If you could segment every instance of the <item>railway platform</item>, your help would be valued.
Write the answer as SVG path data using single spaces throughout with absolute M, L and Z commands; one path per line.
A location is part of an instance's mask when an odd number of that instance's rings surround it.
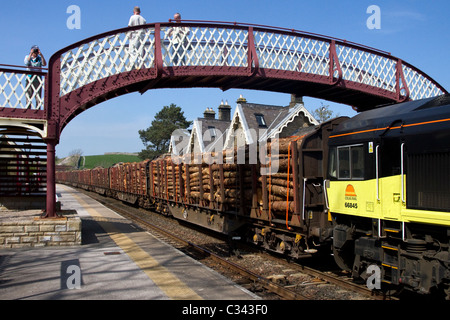
M 257 300 L 258 297 L 177 250 L 162 242 L 96 201 L 69 187 L 57 185 L 57 194 L 63 210 L 75 210 L 82 221 L 82 244 L 68 247 L 50 247 L 7 249 L 0 249 L 0 300 L 235 300 Z

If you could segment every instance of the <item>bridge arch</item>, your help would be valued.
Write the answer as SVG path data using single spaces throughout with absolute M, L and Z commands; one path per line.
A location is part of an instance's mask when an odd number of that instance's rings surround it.
M 385 52 L 342 40 L 293 30 L 245 24 L 188 21 L 181 24 L 171 23 L 157 23 L 111 31 L 86 39 L 62 49 L 52 56 L 49 63 L 47 112 L 50 124 L 56 126 L 52 132 L 57 141 L 62 130 L 76 115 L 97 104 L 121 95 L 133 92 L 145 93 L 147 90 L 161 88 L 214 87 L 224 90 L 233 88 L 252 89 L 295 94 L 314 97 L 350 105 L 360 112 L 383 104 L 440 95 L 446 92 L 438 83 L 413 66 Z M 175 43 L 170 36 L 172 28 L 186 27 L 190 32 L 182 42 Z

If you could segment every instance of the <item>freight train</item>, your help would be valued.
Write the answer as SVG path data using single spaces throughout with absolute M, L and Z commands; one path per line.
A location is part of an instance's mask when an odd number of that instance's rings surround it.
M 180 157 L 167 155 L 156 160 L 116 165 L 111 168 L 64 172 L 57 172 L 57 182 L 87 189 L 159 212 L 227 235 L 233 238 L 243 238 L 264 248 L 298 259 L 312 256 L 331 250 L 337 265 L 352 274 L 355 279 L 362 279 L 373 288 L 391 290 L 405 289 L 426 294 L 437 292 L 449 298 L 450 267 L 450 95 L 386 106 L 363 112 L 352 118 L 340 117 L 310 128 L 300 130 L 298 136 L 272 140 L 262 147 L 229 150 L 194 157 L 187 155 Z

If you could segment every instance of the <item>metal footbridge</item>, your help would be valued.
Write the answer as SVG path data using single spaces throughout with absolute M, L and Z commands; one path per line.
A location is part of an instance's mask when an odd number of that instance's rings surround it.
M 50 58 L 48 68 L 37 72 L 13 66 L 0 65 L 0 137 L 17 134 L 36 136 L 43 139 L 47 147 L 46 157 L 39 153 L 28 152 L 35 164 L 46 162 L 47 179 L 41 179 L 46 186 L 35 186 L 47 194 L 47 216 L 55 216 L 55 184 L 54 179 L 55 163 L 55 147 L 65 126 L 80 113 L 100 103 L 118 96 L 134 92 L 144 93 L 150 89 L 170 88 L 214 87 L 226 90 L 233 88 L 251 89 L 285 93 L 318 98 L 349 105 L 359 112 L 382 105 L 437 96 L 447 93 L 445 89 L 419 69 L 386 52 L 343 40 L 301 31 L 247 24 L 197 21 L 185 21 L 181 23 L 157 23 L 111 31 L 75 43 L 57 52 Z M 184 36 L 176 38 L 172 36 L 175 30 Z M 24 142 L 22 150 L 30 144 Z M 27 77 L 35 79 L 34 84 Z

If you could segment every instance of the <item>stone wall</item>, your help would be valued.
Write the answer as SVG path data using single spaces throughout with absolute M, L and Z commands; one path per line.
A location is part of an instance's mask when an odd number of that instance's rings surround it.
M 42 219 L 40 215 L 32 214 L 23 214 L 23 212 L 11 213 L 0 213 L 0 248 L 13 248 L 34 247 L 57 246 L 70 246 L 81 245 L 81 218 L 74 212 L 66 212 L 61 218 L 51 219 Z

